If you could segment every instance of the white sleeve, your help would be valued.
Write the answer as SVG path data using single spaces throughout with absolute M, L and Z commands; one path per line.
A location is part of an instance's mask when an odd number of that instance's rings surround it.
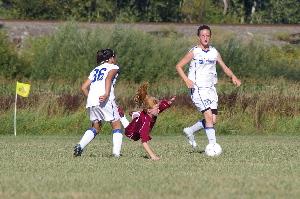
M 94 80 L 95 74 L 95 69 L 92 71 L 91 71 L 88 77 L 88 79 L 93 80 Z

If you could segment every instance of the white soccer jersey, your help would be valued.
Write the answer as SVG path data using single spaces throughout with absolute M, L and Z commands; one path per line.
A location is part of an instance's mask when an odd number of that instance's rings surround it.
M 88 78 L 92 81 L 89 90 L 87 101 L 86 108 L 94 106 L 100 105 L 99 98 L 99 97 L 104 95 L 105 93 L 105 80 L 109 72 L 110 71 L 114 69 L 118 69 L 120 68 L 116 65 L 107 63 L 105 63 L 98 66 L 90 73 L 90 74 Z M 114 87 L 118 73 L 114 78 L 112 82 L 109 98 L 107 99 L 111 100 L 115 100 L 114 89 Z
M 201 48 L 197 46 L 195 46 L 189 51 L 193 53 L 193 58 L 190 64 L 189 70 L 188 77 L 191 80 L 195 83 L 197 87 L 210 87 L 217 83 L 217 79 L 216 64 L 217 60 L 218 52 L 214 47 L 210 46 L 208 50 L 204 50 Z

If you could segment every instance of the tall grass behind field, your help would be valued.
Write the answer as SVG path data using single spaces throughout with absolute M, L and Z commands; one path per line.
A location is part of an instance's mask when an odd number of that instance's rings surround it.
M 295 134 L 299 133 L 300 127 L 300 88 L 298 83 L 287 81 L 283 79 L 271 80 L 245 80 L 240 88 L 236 88 L 226 79 L 221 79 L 218 84 L 219 100 L 219 115 L 216 127 L 219 134 L 273 133 Z M 87 114 L 85 108 L 85 99 L 79 91 L 80 82 L 55 82 L 33 81 L 30 96 L 27 98 L 18 97 L 17 112 L 17 120 L 18 128 L 22 134 L 54 134 L 58 132 L 64 134 L 81 134 L 89 125 Z M 176 95 L 177 97 L 172 108 L 161 114 L 155 127 L 154 132 L 160 134 L 166 134 L 170 132 L 179 135 L 184 127 L 194 123 L 203 117 L 195 108 L 188 95 L 188 90 L 180 80 L 174 80 L 167 83 L 159 82 L 150 84 L 149 90 L 149 94 L 158 97 L 159 99 L 166 98 Z M 13 132 L 13 118 L 15 94 L 15 82 L 10 80 L 2 80 L 4 87 L 0 87 L 0 117 L 2 124 L 2 128 L 0 134 L 9 134 Z M 117 83 L 116 89 L 117 103 L 124 108 L 127 114 L 135 108 L 133 97 L 139 85 L 122 80 Z M 108 124 L 104 126 L 103 132 L 107 133 L 111 131 Z
M 175 57 L 182 56 L 187 49 L 185 38 L 178 38 L 174 35 L 166 38 L 160 38 L 140 31 L 123 29 L 121 25 L 116 25 L 115 28 L 109 29 L 81 30 L 74 24 L 67 24 L 59 29 L 55 35 L 44 38 L 32 39 L 28 41 L 23 50 L 23 56 L 31 62 L 31 78 L 36 79 L 59 79 L 76 80 L 87 76 L 96 65 L 96 53 L 99 49 L 110 48 L 116 50 L 118 62 L 121 68 L 122 78 L 130 81 L 139 82 L 145 79 L 152 81 L 159 79 L 174 77 L 176 72 L 173 67 L 175 66 L 177 60 Z
M 217 44 L 216 44 L 221 54 L 223 59 L 227 65 L 231 67 L 235 74 L 245 78 L 272 78 L 276 77 L 280 78 L 282 77 L 287 79 L 299 81 L 300 79 L 300 46 L 294 45 L 288 45 L 281 47 L 274 46 L 266 44 L 265 45 L 263 41 L 254 39 L 247 42 L 247 45 L 240 41 L 232 38 Z M 222 75 L 224 73 L 219 73 Z
M 117 51 L 118 63 L 121 67 L 121 79 L 138 83 L 144 80 L 154 82 L 166 79 L 173 79 L 177 78 L 175 67 L 176 63 L 183 57 L 188 50 L 198 43 L 196 36 L 192 37 L 186 37 L 171 29 L 169 34 L 152 34 L 136 30 L 124 28 L 121 24 L 116 24 L 112 29 L 80 29 L 76 23 L 67 23 L 60 27 L 54 35 L 37 38 L 28 38 L 24 45 L 16 57 L 7 60 L 0 69 L 0 74 L 12 78 L 25 76 L 31 79 L 36 79 L 40 80 L 51 79 L 59 80 L 62 79 L 75 81 L 86 77 L 96 64 L 96 60 L 95 55 L 98 50 L 104 48 L 111 48 Z M 299 66 L 300 58 L 300 49 L 298 45 L 275 46 L 268 44 L 264 41 L 254 37 L 252 40 L 242 41 L 235 38 L 227 34 L 216 31 L 212 38 L 212 44 L 217 47 L 224 60 L 240 78 L 267 78 L 282 77 L 292 80 L 300 80 L 300 70 Z M 7 41 L 0 44 L 5 50 Z M 0 37 L 0 40 L 5 41 L 5 37 Z M 167 31 L 167 27 L 161 31 L 163 32 Z M 13 62 L 16 58 L 18 62 Z M 24 63 L 21 68 L 20 63 Z M 221 77 L 223 73 L 219 71 Z

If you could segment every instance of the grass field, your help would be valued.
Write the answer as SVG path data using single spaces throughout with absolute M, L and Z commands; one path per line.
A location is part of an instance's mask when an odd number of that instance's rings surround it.
M 111 157 L 111 137 L 106 135 L 98 136 L 87 148 L 82 157 L 76 158 L 72 156 L 73 145 L 81 138 L 77 136 L 7 136 L 0 136 L 0 180 L 0 199 L 13 198 L 117 198 L 153 198 L 157 199 L 164 198 L 223 198 L 300 198 L 300 135 L 287 135 L 281 136 L 275 135 L 229 136 L 218 136 L 218 141 L 224 149 L 222 155 L 214 159 L 204 156 L 203 149 L 207 142 L 206 138 L 203 134 L 197 137 L 199 148 L 193 152 L 188 146 L 184 137 L 180 135 L 166 136 L 154 136 L 151 145 L 160 156 L 162 160 L 155 162 L 145 158 L 145 154 L 139 142 L 132 142 L 125 137 L 123 148 L 123 156 L 118 159 Z

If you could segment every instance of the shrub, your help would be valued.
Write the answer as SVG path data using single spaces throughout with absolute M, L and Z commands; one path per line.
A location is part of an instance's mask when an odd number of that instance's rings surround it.
M 3 76 L 7 78 L 15 78 L 18 76 L 22 76 L 26 75 L 27 64 L 26 64 L 24 60 L 21 59 L 15 51 L 13 45 L 10 43 L 6 34 L 4 31 L 0 31 L 0 58 L 1 56 L 0 63 L 0 76 Z

